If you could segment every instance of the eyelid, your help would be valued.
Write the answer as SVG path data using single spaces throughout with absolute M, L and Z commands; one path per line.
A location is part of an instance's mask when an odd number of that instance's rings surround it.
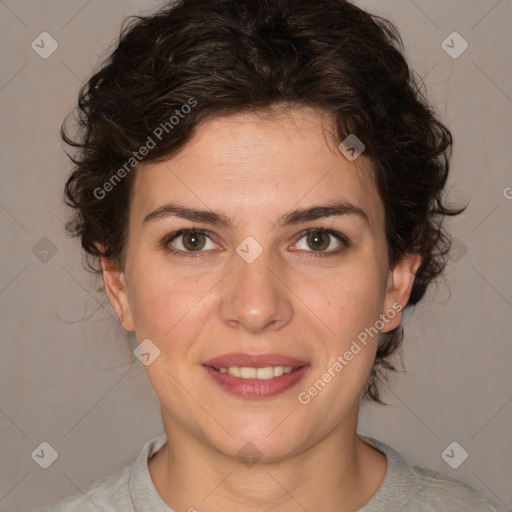
M 165 236 L 162 242 L 164 246 L 168 246 L 172 241 L 181 236 L 186 235 L 190 233 L 197 233 L 205 236 L 209 238 L 214 244 L 218 245 L 213 236 L 211 232 L 205 229 L 197 228 L 184 228 L 186 229 L 181 229 L 170 234 Z M 206 251 L 184 251 L 177 249 L 178 252 L 197 253 L 204 252 Z
M 181 236 L 192 232 L 201 234 L 209 238 L 214 244 L 218 245 L 212 236 L 212 233 L 205 229 L 199 228 L 186 228 L 174 232 L 164 237 L 162 241 L 163 247 L 169 252 L 182 257 L 201 257 L 206 251 L 202 250 L 198 251 L 185 251 L 169 247 L 169 245 L 172 241 Z M 304 252 L 310 253 L 314 256 L 332 256 L 337 254 L 350 245 L 350 243 L 346 236 L 339 232 L 334 230 L 320 227 L 315 228 L 309 228 L 302 231 L 297 235 L 297 239 L 294 245 L 298 243 L 304 237 L 311 233 L 326 233 L 332 236 L 342 243 L 342 247 L 334 250 L 326 251 L 316 251 L 312 250 Z
M 312 250 L 304 252 L 310 253 L 314 256 L 332 256 L 337 254 L 350 245 L 350 243 L 347 237 L 341 233 L 337 231 L 331 229 L 319 227 L 320 228 L 309 228 L 302 231 L 298 236 L 297 240 L 295 244 L 299 242 L 305 236 L 311 233 L 325 233 L 332 236 L 342 243 L 342 247 L 333 250 L 325 251 L 316 251 Z

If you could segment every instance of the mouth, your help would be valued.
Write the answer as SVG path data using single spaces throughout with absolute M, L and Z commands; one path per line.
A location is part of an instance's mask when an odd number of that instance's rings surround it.
M 278 355 L 263 355 L 229 354 L 206 362 L 201 365 L 212 379 L 222 390 L 239 397 L 249 399 L 259 399 L 273 397 L 289 390 L 302 380 L 311 367 L 309 363 L 290 357 Z

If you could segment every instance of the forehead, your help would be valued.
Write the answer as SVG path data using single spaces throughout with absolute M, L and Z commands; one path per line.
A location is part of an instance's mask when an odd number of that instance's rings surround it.
M 287 111 L 261 114 L 250 112 L 212 118 L 202 122 L 189 142 L 181 151 L 164 162 L 144 164 L 138 169 L 134 186 L 131 209 L 134 216 L 140 217 L 171 201 L 198 208 L 222 212 L 243 224 L 246 218 L 271 220 L 289 209 L 338 202 L 349 202 L 366 211 L 372 226 L 382 225 L 383 206 L 374 184 L 373 173 L 370 161 L 362 155 L 354 161 L 347 160 L 339 150 L 332 118 L 323 112 L 307 107 L 296 107 Z

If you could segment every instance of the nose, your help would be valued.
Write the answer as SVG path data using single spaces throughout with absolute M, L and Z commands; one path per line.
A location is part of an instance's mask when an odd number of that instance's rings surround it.
M 285 284 L 286 280 L 283 267 L 272 261 L 270 251 L 264 250 L 258 258 L 250 263 L 246 261 L 236 253 L 233 256 L 233 266 L 226 277 L 227 279 L 223 286 L 222 299 L 220 305 L 220 315 L 223 322 L 232 328 L 242 329 L 251 334 L 256 334 L 279 329 L 288 324 L 293 317 L 293 310 L 290 291 Z

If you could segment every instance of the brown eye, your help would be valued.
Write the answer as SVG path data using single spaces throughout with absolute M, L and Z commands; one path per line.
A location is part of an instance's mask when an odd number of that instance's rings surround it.
M 183 230 L 173 234 L 164 241 L 164 246 L 170 248 L 173 252 L 186 254 L 189 253 L 202 253 L 210 249 L 215 249 L 215 244 L 207 233 L 199 230 L 189 229 L 191 230 Z
M 186 250 L 194 251 L 201 250 L 204 246 L 206 242 L 206 238 L 204 234 L 197 232 L 191 232 L 183 234 L 183 245 Z
M 334 256 L 350 245 L 345 236 L 335 231 L 317 228 L 304 231 L 301 237 L 297 243 L 294 250 L 298 249 L 307 253 L 316 253 L 315 256 Z
M 312 232 L 307 235 L 307 242 L 310 248 L 316 251 L 322 251 L 326 249 L 330 244 L 330 235 L 325 232 L 316 231 L 318 232 Z

